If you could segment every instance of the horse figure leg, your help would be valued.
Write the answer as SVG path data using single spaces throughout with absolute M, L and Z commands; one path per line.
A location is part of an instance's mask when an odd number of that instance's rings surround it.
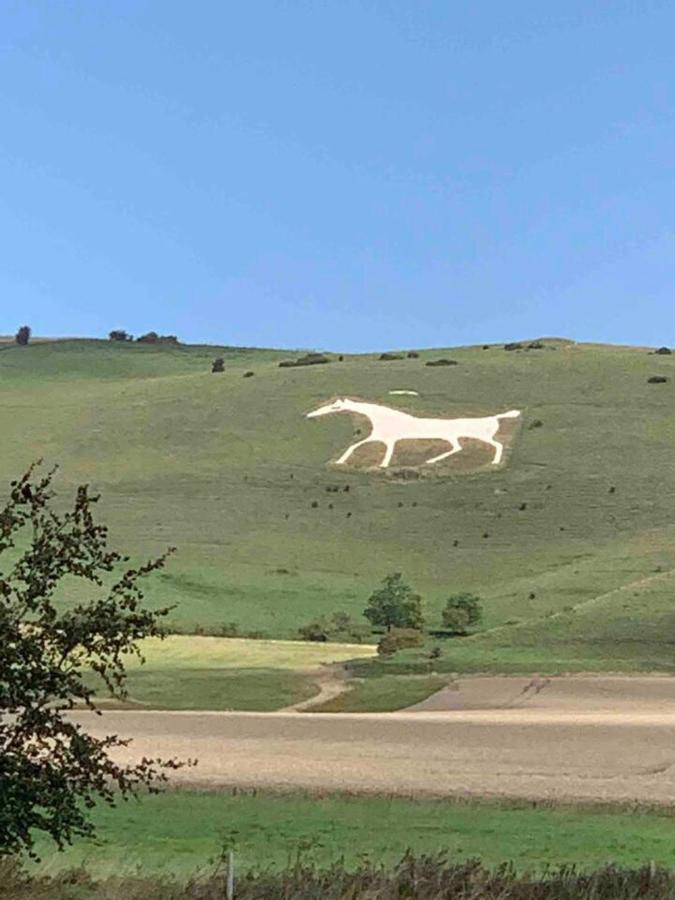
M 347 460 L 353 453 L 357 449 L 361 446 L 371 441 L 373 437 L 369 436 L 368 437 L 355 443 L 349 447 L 337 461 L 336 459 L 336 464 L 344 464 Z
M 446 439 L 448 443 L 450 443 L 452 448 L 451 450 L 443 453 L 432 458 L 427 460 L 425 464 L 432 464 L 440 461 L 449 457 L 462 450 L 461 444 L 458 441 L 455 445 L 455 442 L 449 439 Z
M 384 468 L 389 466 L 392 458 L 395 447 L 396 441 L 385 441 L 385 454 L 381 463 L 380 462 L 380 467 Z
M 500 463 L 502 458 L 503 450 L 503 444 L 493 439 L 488 441 L 495 449 L 495 454 L 493 459 L 492 464 L 496 465 Z

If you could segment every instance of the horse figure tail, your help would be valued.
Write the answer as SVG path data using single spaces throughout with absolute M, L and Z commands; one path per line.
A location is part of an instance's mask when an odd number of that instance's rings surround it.
M 518 410 L 511 410 L 501 414 L 499 414 L 495 417 L 498 419 L 509 418 L 518 418 L 522 413 Z

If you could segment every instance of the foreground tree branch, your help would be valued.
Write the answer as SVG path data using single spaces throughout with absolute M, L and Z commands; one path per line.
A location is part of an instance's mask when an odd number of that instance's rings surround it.
M 155 610 L 146 608 L 138 581 L 164 566 L 171 550 L 137 568 L 124 568 L 129 559 L 108 548 L 108 529 L 94 520 L 92 510 L 99 498 L 90 494 L 87 485 L 78 488 L 72 510 L 60 515 L 52 508 L 54 471 L 41 475 L 37 463 L 19 480 L 11 483 L 10 499 L 0 513 L 0 856 L 33 849 L 35 831 L 47 832 L 61 849 L 76 836 L 91 836 L 94 830 L 87 813 L 100 799 L 113 806 L 119 797 L 127 798 L 143 788 L 155 793 L 166 779 L 166 770 L 185 765 L 175 760 L 143 759 L 136 765 L 122 767 L 113 761 L 110 752 L 129 743 L 116 735 L 95 739 L 67 717 L 67 711 L 83 705 L 98 713 L 88 675 L 94 671 L 116 699 L 126 698 L 124 657 L 132 653 L 142 658 L 138 643 L 142 638 L 162 635 L 161 622 L 172 607 Z M 93 598 L 75 605 L 61 603 L 74 578 L 90 584 Z

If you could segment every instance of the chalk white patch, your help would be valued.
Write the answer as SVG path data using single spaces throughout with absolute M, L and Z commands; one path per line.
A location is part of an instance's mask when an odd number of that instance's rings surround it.
M 419 393 L 417 391 L 400 389 L 401 390 L 390 390 L 388 393 L 391 395 L 400 395 L 419 396 Z
M 344 398 L 338 399 L 307 414 L 308 419 L 338 412 L 349 412 L 364 416 L 370 420 L 372 428 L 369 436 L 351 445 L 336 462 L 343 465 L 357 448 L 372 442 L 385 443 L 385 452 L 380 467 L 389 467 L 397 441 L 405 439 L 430 440 L 441 440 L 450 444 L 451 450 L 426 460 L 426 464 L 433 464 L 449 457 L 463 449 L 460 443 L 461 438 L 475 439 L 489 444 L 495 448 L 493 464 L 499 464 L 503 454 L 503 444 L 495 439 L 500 427 L 500 419 L 520 417 L 520 411 L 514 410 L 488 417 L 455 419 L 421 418 L 384 406 Z

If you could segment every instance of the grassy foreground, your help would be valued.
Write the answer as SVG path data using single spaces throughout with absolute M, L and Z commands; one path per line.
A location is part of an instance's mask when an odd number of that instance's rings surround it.
M 635 867 L 650 861 L 675 869 L 675 844 L 672 837 L 675 820 L 665 812 L 540 806 L 356 796 L 311 796 L 300 794 L 229 793 L 173 791 L 114 809 L 99 808 L 94 812 L 101 844 L 80 843 L 60 854 L 44 841 L 38 848 L 44 859 L 34 871 L 47 875 L 82 865 L 95 877 L 160 873 L 185 878 L 218 857 L 223 845 L 234 846 L 239 870 L 270 867 L 280 871 L 300 852 L 303 857 L 322 866 L 341 858 L 351 867 L 368 857 L 378 864 L 393 865 L 409 848 L 419 854 L 444 850 L 455 862 L 478 856 L 489 867 L 511 860 L 519 871 L 538 871 L 568 863 L 587 871 L 611 862 Z

